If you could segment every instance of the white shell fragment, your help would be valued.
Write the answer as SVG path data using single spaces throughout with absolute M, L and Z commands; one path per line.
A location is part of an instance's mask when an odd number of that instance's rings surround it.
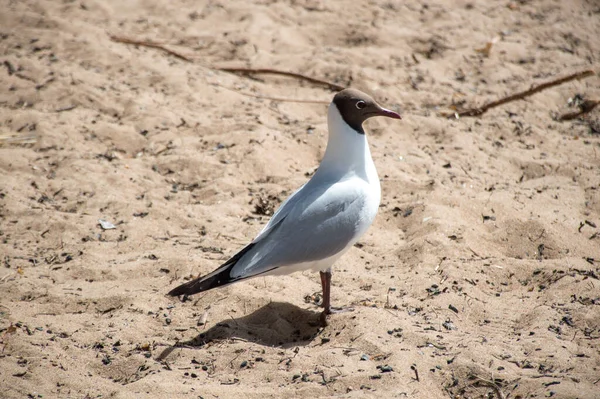
M 98 221 L 100 225 L 103 230 L 116 229 L 116 226 L 110 222 L 102 219 L 98 219 Z

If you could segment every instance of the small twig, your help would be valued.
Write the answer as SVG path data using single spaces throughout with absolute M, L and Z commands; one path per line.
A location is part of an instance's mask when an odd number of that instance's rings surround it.
M 342 349 L 349 352 L 355 351 L 359 351 L 359 349 L 350 347 L 336 346 L 334 346 L 330 348 L 333 349 Z
M 13 75 L 14 74 L 16 70 L 12 64 L 7 59 L 6 61 L 5 59 L 4 64 L 7 69 L 9 75 Z
M 492 388 L 495 392 L 499 399 L 506 399 L 506 397 L 502 391 L 501 391 L 499 386 L 494 381 L 490 381 L 477 376 L 473 376 L 477 379 L 476 380 L 472 385 L 479 384 Z
M 439 350 L 446 350 L 446 346 L 434 343 L 435 342 L 428 341 L 427 340 L 426 345 L 430 345 Z
M 398 318 L 399 318 L 401 317 L 391 311 L 390 309 L 386 308 L 383 309 L 392 315 Z
M 362 333 L 357 336 L 353 338 L 350 338 L 350 342 L 352 342 L 352 343 L 356 341 L 356 340 L 364 335 L 364 333 Z
M 256 69 L 252 68 L 224 67 L 219 67 L 214 69 L 216 69 L 221 71 L 233 73 L 250 74 L 274 74 L 286 76 L 291 77 L 298 79 L 303 80 L 316 84 L 323 85 L 339 92 L 346 88 L 332 82 L 327 81 L 315 78 L 298 73 L 278 70 L 266 68 L 260 68 Z
M 44 89 L 47 85 L 55 81 L 55 78 L 53 77 L 51 77 L 44 82 L 35 86 L 36 91 L 37 90 L 41 90 Z
M 29 123 L 26 123 L 15 131 L 18 133 L 19 133 L 25 129 L 25 128 L 29 126 Z M 583 222 L 581 224 L 583 227 Z M 581 227 L 580 228 L 581 230 Z
M 469 178 L 473 179 L 473 178 L 468 172 L 462 165 L 459 165 L 460 167 L 463 171 Z
M 284 102 L 308 103 L 323 104 L 330 104 L 326 101 L 312 100 L 308 100 L 287 98 L 267 96 L 243 92 L 217 83 L 210 83 L 213 85 L 235 92 L 235 93 L 254 98 Z
M 414 365 L 411 365 L 411 369 L 414 371 L 415 375 L 415 380 L 418 382 L 420 382 L 420 380 L 417 367 L 416 364 L 412 364 Z
M 113 35 L 109 35 L 110 39 L 116 42 L 135 45 L 141 46 L 158 49 L 163 51 L 178 58 L 187 62 L 192 62 L 195 61 L 191 58 L 176 51 L 170 49 L 159 43 L 151 41 L 145 40 L 139 40 Z
M 597 106 L 600 104 L 600 100 L 586 100 L 579 105 L 579 111 L 571 112 L 563 114 L 557 117 L 557 120 L 560 121 L 571 120 L 590 112 Z
M 210 67 L 210 69 L 231 73 L 247 74 L 273 74 L 286 76 L 324 86 L 337 91 L 345 89 L 345 87 L 325 80 L 315 78 L 302 74 L 298 73 L 267 68 L 222 67 Z M 109 35 L 110 39 L 116 42 L 158 49 L 187 62 L 195 62 L 195 59 L 173 50 L 166 47 L 162 44 L 153 41 L 132 39 L 125 37 L 113 35 Z M 250 94 L 242 93 L 251 97 L 270 99 L 277 101 L 302 102 L 318 102 L 316 101 L 301 101 L 289 99 L 276 98 L 258 97 Z
M 168 362 L 165 360 L 164 360 L 160 362 L 165 368 L 166 370 L 171 371 L 172 369 Z
M 59 108 L 54 111 L 58 113 L 68 111 L 75 109 L 78 106 L 75 104 L 73 105 L 71 105 Z
M 245 350 L 242 351 L 236 355 L 233 359 L 231 359 L 229 363 L 231 368 L 235 368 L 234 364 L 233 366 L 233 361 L 234 361 L 238 358 L 247 351 Z
M 17 72 L 13 74 L 14 75 L 24 80 L 27 80 L 35 83 L 36 82 L 35 79 L 32 78 L 22 74 L 23 73 Z
M 481 259 L 487 259 L 483 257 L 476 252 L 471 248 L 467 246 L 468 249 L 477 257 Z
M 449 115 L 451 117 L 465 117 L 467 116 L 472 117 L 481 115 L 490 109 L 514 101 L 526 98 L 548 88 L 562 84 L 575 79 L 583 79 L 595 75 L 595 72 L 591 70 L 585 70 L 560 78 L 532 87 L 528 90 L 517 93 L 486 104 L 480 107 L 463 110 Z

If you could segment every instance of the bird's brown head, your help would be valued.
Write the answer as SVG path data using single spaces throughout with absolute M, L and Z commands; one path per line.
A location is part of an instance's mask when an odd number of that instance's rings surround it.
M 364 121 L 371 117 L 378 116 L 385 116 L 401 120 L 401 116 L 395 112 L 382 107 L 370 96 L 356 89 L 345 89 L 335 94 L 333 101 L 344 121 L 355 130 L 362 134 L 365 133 L 362 126 Z

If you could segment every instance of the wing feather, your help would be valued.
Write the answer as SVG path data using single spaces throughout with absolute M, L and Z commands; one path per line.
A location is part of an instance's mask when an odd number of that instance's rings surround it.
M 371 224 L 363 211 L 366 202 L 365 190 L 369 186 L 353 184 L 349 181 L 313 187 L 306 185 L 301 194 L 297 192 L 278 212 L 279 217 L 253 241 L 254 247 L 240 258 L 231 271 L 232 278 L 256 275 L 275 268 L 289 266 L 328 258 L 344 250 L 355 241 L 363 230 L 364 223 Z

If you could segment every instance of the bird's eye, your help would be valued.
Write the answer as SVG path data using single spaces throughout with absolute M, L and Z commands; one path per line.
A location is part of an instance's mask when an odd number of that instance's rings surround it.
M 356 102 L 356 105 L 357 109 L 361 109 L 365 108 L 366 104 L 365 101 L 360 100 Z

